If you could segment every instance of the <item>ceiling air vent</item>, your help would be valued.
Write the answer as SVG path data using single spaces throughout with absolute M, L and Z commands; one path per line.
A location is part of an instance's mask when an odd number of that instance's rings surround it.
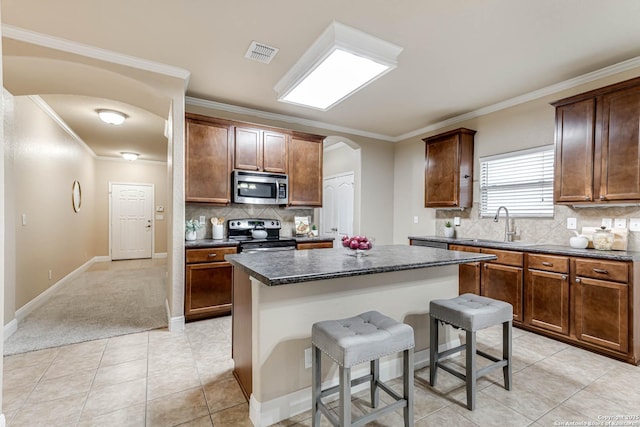
M 273 47 L 254 41 L 253 40 L 245 55 L 245 58 L 268 64 L 273 58 L 280 49 Z

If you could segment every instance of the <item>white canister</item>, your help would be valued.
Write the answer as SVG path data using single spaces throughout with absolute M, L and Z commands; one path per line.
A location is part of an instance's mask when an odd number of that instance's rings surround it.
M 223 239 L 224 233 L 224 227 L 222 224 L 218 225 L 213 224 L 215 225 L 212 225 L 212 238 L 215 240 L 219 240 Z

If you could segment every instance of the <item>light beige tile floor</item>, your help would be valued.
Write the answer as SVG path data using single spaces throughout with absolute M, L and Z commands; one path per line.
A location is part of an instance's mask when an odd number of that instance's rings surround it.
M 158 330 L 4 357 L 4 413 L 10 426 L 145 426 L 236 427 L 251 426 L 248 416 L 248 406 L 231 372 L 230 316 L 187 324 L 185 332 Z M 629 425 L 640 427 L 640 368 L 514 328 L 514 374 L 512 391 L 503 390 L 501 370 L 479 380 L 478 407 L 473 413 L 465 408 L 465 393 L 462 381 L 440 370 L 437 388 L 430 387 L 428 368 L 417 370 L 415 380 L 415 426 L 556 426 L 566 422 L 581 423 L 572 425 L 605 425 L 605 416 L 630 416 Z M 493 328 L 479 333 L 478 339 L 485 350 L 499 354 L 500 330 Z M 397 411 L 369 425 L 375 426 L 403 426 L 401 412 Z M 278 426 L 311 426 L 310 412 L 279 422 Z M 366 392 L 354 396 L 354 416 L 367 409 Z M 400 381 L 393 380 L 390 384 L 400 392 Z M 461 357 L 452 361 L 462 366 Z M 330 426 L 325 418 L 320 425 Z M 383 401 L 389 399 L 382 393 Z

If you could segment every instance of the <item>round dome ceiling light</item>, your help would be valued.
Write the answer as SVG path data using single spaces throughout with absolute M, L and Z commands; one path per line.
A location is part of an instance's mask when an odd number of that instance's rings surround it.
M 139 156 L 139 154 L 130 152 L 121 152 L 121 155 L 125 160 L 132 161 L 136 160 Z
M 97 111 L 98 115 L 102 121 L 108 124 L 115 125 L 120 125 L 124 122 L 127 117 L 127 115 L 121 112 L 113 110 L 101 109 Z

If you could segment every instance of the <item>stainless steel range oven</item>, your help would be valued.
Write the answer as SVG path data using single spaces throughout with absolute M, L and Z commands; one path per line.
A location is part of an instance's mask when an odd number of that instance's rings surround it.
M 239 242 L 238 252 L 249 253 L 272 251 L 286 251 L 295 250 L 296 246 L 296 241 L 292 238 L 280 238 L 281 224 L 279 220 L 271 219 L 262 219 L 249 218 L 245 219 L 232 219 L 227 221 L 228 238 Z M 254 237 L 254 235 L 264 235 L 266 231 L 266 237 Z

